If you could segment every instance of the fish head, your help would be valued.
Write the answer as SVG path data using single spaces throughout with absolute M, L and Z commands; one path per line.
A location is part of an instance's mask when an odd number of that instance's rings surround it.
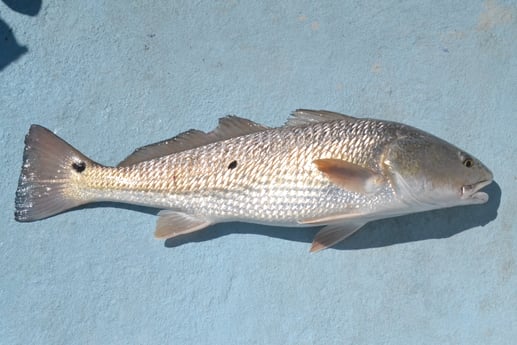
M 395 139 L 385 152 L 383 163 L 391 177 L 391 182 L 399 198 L 405 202 L 419 205 L 421 210 L 425 210 L 462 205 L 481 204 L 488 201 L 488 195 L 480 190 L 492 182 L 493 174 L 488 168 L 475 157 L 443 140 L 422 131 L 410 128 L 409 132 L 399 133 Z

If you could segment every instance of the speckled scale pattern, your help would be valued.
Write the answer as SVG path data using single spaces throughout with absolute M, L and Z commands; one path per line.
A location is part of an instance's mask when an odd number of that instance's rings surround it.
M 331 183 L 312 161 L 316 159 L 330 158 L 341 159 L 382 173 L 381 159 L 384 148 L 396 135 L 398 124 L 367 119 L 357 119 L 314 123 L 306 126 L 285 126 L 213 143 L 200 147 L 120 168 L 93 167 L 85 177 L 85 197 L 97 200 L 121 201 L 180 211 L 215 221 L 243 220 L 269 224 L 292 225 L 303 219 L 364 209 L 372 209 L 382 203 L 389 203 L 394 197 L 394 193 L 388 183 L 375 194 L 365 195 L 350 192 Z M 236 167 L 228 168 L 235 160 Z

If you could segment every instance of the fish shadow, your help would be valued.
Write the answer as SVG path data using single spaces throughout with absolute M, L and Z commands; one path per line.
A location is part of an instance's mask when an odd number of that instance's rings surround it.
M 448 238 L 471 228 L 485 225 L 496 218 L 501 198 L 501 190 L 498 183 L 494 182 L 483 190 L 491 196 L 486 204 L 456 207 L 413 214 L 371 222 L 349 238 L 333 247 L 333 249 L 344 250 L 352 250 L 384 247 L 402 243 L 436 239 Z M 208 241 L 231 234 L 253 234 L 293 241 L 311 243 L 315 234 L 322 227 L 312 228 L 295 228 L 275 227 L 237 222 L 235 223 L 223 223 L 212 226 L 200 231 L 166 240 L 165 247 L 172 248 L 180 246 L 187 243 Z
M 115 202 L 105 201 L 107 202 L 97 202 L 89 204 L 81 205 L 75 208 L 67 210 L 62 213 L 67 213 L 76 210 L 88 209 L 105 208 L 112 208 L 121 209 L 143 213 L 150 215 L 157 215 L 161 209 L 151 207 L 143 206 L 138 205 L 126 204 Z

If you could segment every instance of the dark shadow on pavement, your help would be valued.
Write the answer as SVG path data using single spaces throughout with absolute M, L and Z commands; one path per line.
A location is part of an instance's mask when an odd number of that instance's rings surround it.
M 14 11 L 25 15 L 32 16 L 36 16 L 39 12 L 41 8 L 42 4 L 42 0 L 2 0 L 8 7 Z
M 28 52 L 28 48 L 18 43 L 11 27 L 0 18 L 0 72 L 11 63 L 15 61 L 23 55 Z M 36 16 L 40 11 L 42 4 L 42 0 L 2 0 L 10 9 L 24 15 L 32 16 Z
M 11 63 L 20 57 L 28 51 L 27 47 L 22 46 L 17 43 L 16 39 L 13 34 L 12 30 L 5 22 L 0 19 L 0 71 L 7 67 Z

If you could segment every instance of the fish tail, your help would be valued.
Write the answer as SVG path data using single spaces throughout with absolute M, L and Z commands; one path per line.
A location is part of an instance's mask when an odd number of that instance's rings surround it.
M 92 201 L 84 198 L 79 192 L 78 183 L 82 178 L 81 174 L 95 163 L 49 130 L 39 125 L 32 125 L 25 139 L 25 145 L 22 170 L 20 176 L 15 201 L 15 220 L 22 222 L 33 221 L 49 217 L 64 211 Z

